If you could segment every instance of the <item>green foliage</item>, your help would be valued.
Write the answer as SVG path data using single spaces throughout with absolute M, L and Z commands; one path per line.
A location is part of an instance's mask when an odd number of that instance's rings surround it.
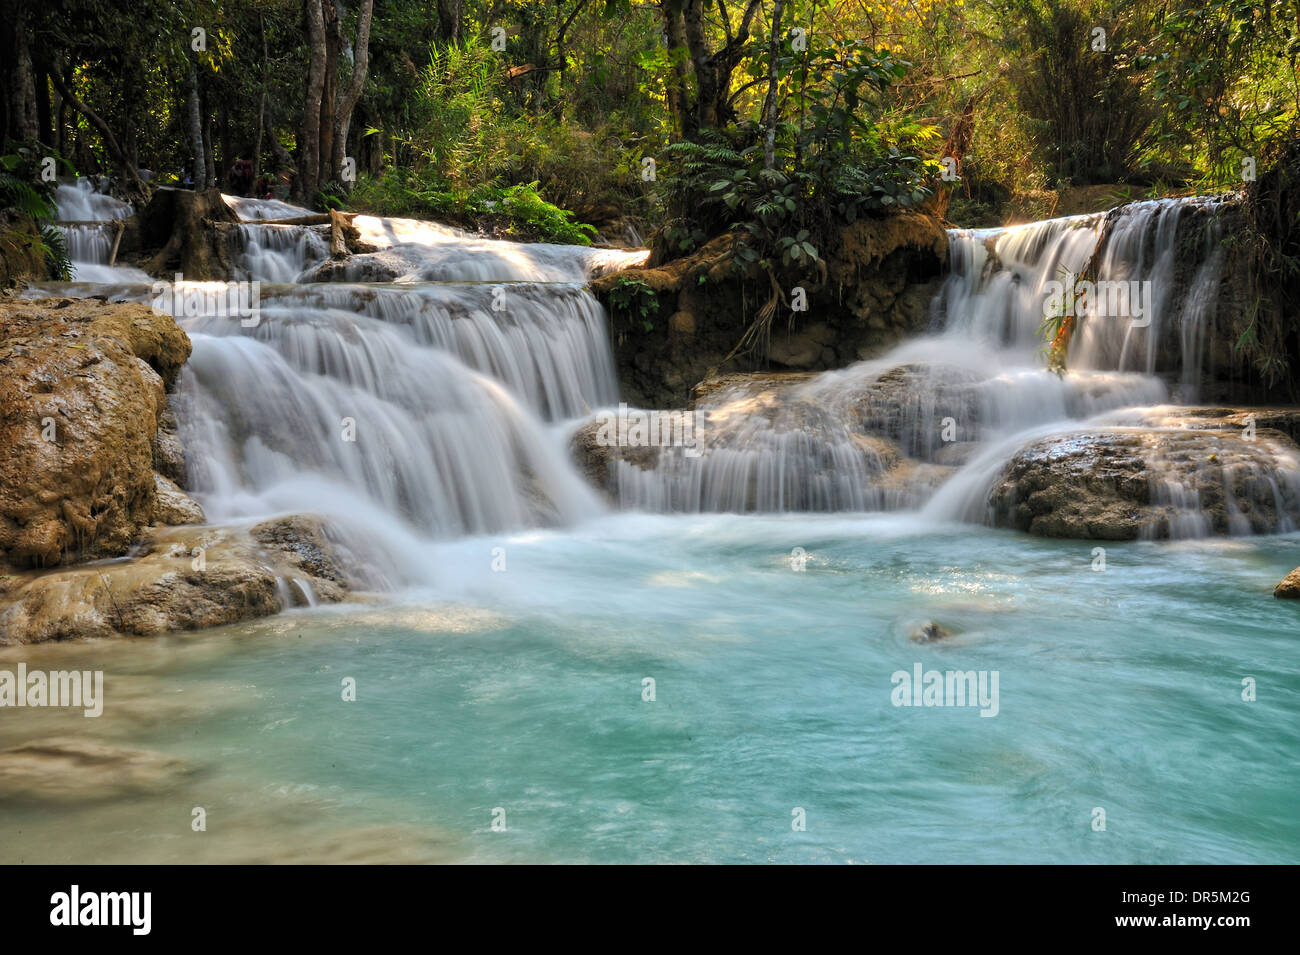
M 538 183 L 534 182 L 505 187 L 501 192 L 500 204 L 503 212 L 515 223 L 520 231 L 556 243 L 588 245 L 597 230 L 590 225 L 572 222 L 573 213 L 559 208 L 542 198 L 537 191 Z
M 820 250 L 839 227 L 865 215 L 880 215 L 921 205 L 934 194 L 933 181 L 941 167 L 937 160 L 923 158 L 922 149 L 938 137 L 935 128 L 887 111 L 882 94 L 907 73 L 907 64 L 884 50 L 873 50 L 851 41 L 830 41 L 809 51 L 806 60 L 784 56 L 779 67 L 792 82 L 807 73 L 824 79 L 800 84 L 795 119 L 780 124 L 776 137 L 776 164 L 767 169 L 763 148 L 764 130 L 757 122 L 701 132 L 696 141 L 684 140 L 665 147 L 664 156 L 674 162 L 663 182 L 666 206 L 673 214 L 665 234 L 670 253 L 689 252 L 714 235 L 730 231 L 738 236 L 734 264 L 738 270 L 782 268 L 813 273 L 824 264 Z
M 1229 239 L 1228 250 L 1243 276 L 1244 307 L 1229 317 L 1230 331 L 1236 335 L 1235 350 L 1267 388 L 1281 388 L 1292 401 L 1300 399 L 1300 387 L 1293 370 L 1300 365 L 1300 322 L 1293 304 L 1300 295 L 1300 125 L 1269 141 L 1261 150 L 1261 163 L 1266 170 L 1249 188 L 1242 209 L 1242 224 Z
M 1017 29 L 1004 40 L 1006 50 L 1015 58 L 1012 70 L 1017 99 L 1032 144 L 1051 181 L 1068 185 L 1122 182 L 1140 173 L 1143 150 L 1152 143 L 1151 129 L 1158 112 L 1145 90 L 1152 61 L 1135 38 L 1148 36 L 1153 30 L 1148 5 L 1138 2 L 1118 9 L 1104 0 L 1007 0 L 1005 10 Z
M 430 174 L 420 175 L 398 168 L 381 177 L 364 177 L 346 201 L 350 209 L 379 215 L 424 218 L 453 223 L 469 229 L 479 228 L 517 239 L 589 246 L 596 233 L 595 227 L 573 221 L 573 213 L 560 208 L 542 197 L 535 182 L 506 186 L 487 184 L 462 187 Z
M 66 244 L 66 237 L 61 229 L 49 224 L 57 215 L 55 203 L 55 185 L 44 181 L 38 176 L 40 157 L 37 150 L 28 146 L 20 146 L 13 152 L 0 156 L 0 210 L 12 210 L 20 216 L 31 220 L 38 226 L 39 239 L 33 237 L 29 240 L 38 246 L 46 264 L 47 276 L 52 279 L 67 280 L 71 277 L 71 267 Z M 11 240 L 17 237 L 17 233 L 10 233 Z
M 54 185 L 43 181 L 39 176 L 39 169 L 36 151 L 28 147 L 19 147 L 15 152 L 0 156 L 0 208 L 9 208 L 35 220 L 50 220 L 56 217 L 54 198 Z
M 657 295 L 649 285 L 642 280 L 624 277 L 613 286 L 609 294 L 609 303 L 612 311 L 638 321 L 646 333 L 654 329 L 653 318 L 659 312 L 659 303 Z
M 1173 149 L 1194 149 L 1204 188 L 1241 186 L 1243 157 L 1257 157 L 1267 144 L 1287 134 L 1300 111 L 1300 88 L 1294 66 L 1300 53 L 1300 17 L 1274 4 L 1235 0 L 1176 0 L 1162 10 L 1158 23 L 1159 51 L 1150 96 L 1161 108 L 1161 141 Z
M 46 261 L 47 278 L 57 281 L 70 281 L 73 277 L 73 269 L 66 242 L 66 235 L 62 229 L 54 226 L 47 225 L 40 228 L 41 242 Z

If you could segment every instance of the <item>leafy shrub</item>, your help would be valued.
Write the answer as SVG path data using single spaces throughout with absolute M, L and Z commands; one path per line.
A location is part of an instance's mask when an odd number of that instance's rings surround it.
M 633 320 L 639 320 L 644 331 L 648 332 L 653 330 L 653 317 L 659 312 L 659 303 L 657 295 L 649 285 L 642 280 L 625 277 L 619 280 L 610 291 L 609 298 L 611 309 L 615 314 L 622 314 Z
M 920 158 L 920 147 L 937 139 L 937 128 L 884 115 L 878 95 L 905 74 L 908 65 L 885 50 L 873 50 L 852 42 L 837 42 L 809 52 L 809 71 L 829 78 L 823 83 L 806 86 L 799 118 L 779 125 L 777 163 L 767 169 L 763 152 L 764 130 L 755 122 L 724 130 L 705 130 L 693 141 L 682 141 L 666 147 L 665 154 L 677 162 L 664 183 L 665 203 L 671 214 L 664 234 L 670 255 L 689 252 L 714 235 L 729 231 L 738 235 L 734 264 L 741 271 L 756 266 L 813 270 L 823 265 L 820 250 L 836 228 L 864 216 L 917 207 L 934 194 L 931 183 L 941 167 L 937 161 Z
M 33 221 L 39 228 L 38 236 L 26 236 L 18 232 L 10 232 L 7 237 L 12 242 L 31 243 L 38 246 L 46 264 L 47 277 L 58 280 L 68 280 L 72 275 L 64 231 L 48 223 L 57 218 L 54 183 L 44 181 L 38 174 L 40 155 L 37 150 L 20 145 L 15 152 L 0 156 L 0 209 L 10 210 Z

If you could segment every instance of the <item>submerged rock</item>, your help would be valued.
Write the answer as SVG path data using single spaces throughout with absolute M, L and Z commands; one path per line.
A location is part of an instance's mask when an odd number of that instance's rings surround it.
M 52 640 L 123 635 L 145 636 L 216 626 L 270 615 L 292 606 L 343 600 L 350 586 L 349 556 L 327 536 L 324 526 L 314 518 L 298 516 L 269 521 L 249 529 L 211 526 L 154 529 L 144 538 L 139 556 L 56 571 L 0 576 L 0 644 L 34 643 Z
M 6 451 L 0 462 L 0 564 L 18 568 L 44 567 L 124 554 L 145 526 L 155 521 L 157 490 L 154 474 L 155 439 L 165 408 L 165 392 L 190 354 L 190 340 L 171 317 L 142 305 L 89 299 L 43 299 L 0 303 L 0 444 Z
M 1286 576 L 1276 587 L 1274 591 L 1274 597 L 1280 599 L 1300 599 L 1300 566 Z
M 918 643 L 929 643 L 941 640 L 953 635 L 952 631 L 933 621 L 924 621 L 913 626 L 909 633 L 909 640 Z
M 58 737 L 33 741 L 0 751 L 0 801 L 84 803 L 91 800 L 103 800 L 156 792 L 173 785 L 190 771 L 183 761 L 160 752 L 135 749 L 77 738 Z

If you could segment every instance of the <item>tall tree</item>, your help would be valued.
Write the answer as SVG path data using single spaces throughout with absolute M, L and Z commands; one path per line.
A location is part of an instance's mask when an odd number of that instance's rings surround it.
M 22 140 L 37 140 L 39 136 L 35 76 L 31 52 L 32 37 L 26 0 L 5 0 L 0 6 L 0 18 L 4 25 L 3 47 L 5 104 L 6 122 L 2 131 L 5 137 Z
M 337 99 L 333 119 L 331 168 L 333 176 L 337 178 L 341 176 L 346 154 L 347 140 L 353 111 L 364 89 L 369 65 L 369 41 L 373 9 L 373 0 L 364 0 L 359 15 L 356 40 L 353 46 L 353 70 L 348 86 Z
M 300 200 L 311 201 L 319 185 L 321 104 L 324 90 L 326 62 L 326 35 L 322 0 L 304 0 L 305 27 L 308 45 L 308 65 L 299 150 L 299 166 L 293 192 Z

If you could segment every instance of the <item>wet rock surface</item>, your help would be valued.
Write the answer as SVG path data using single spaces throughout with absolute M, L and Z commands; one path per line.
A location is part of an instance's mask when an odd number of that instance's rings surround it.
M 705 378 L 770 369 L 782 372 L 818 371 L 839 368 L 877 355 L 929 324 L 929 310 L 947 255 L 947 237 L 939 221 L 928 215 L 909 213 L 877 219 L 864 218 L 843 229 L 823 252 L 827 268 L 823 282 L 807 284 L 808 311 L 793 312 L 788 303 L 779 306 L 762 348 L 733 355 L 736 344 L 773 291 L 766 276 L 739 277 L 731 257 L 734 237 L 718 236 L 688 256 L 663 262 L 658 248 L 644 267 L 634 267 L 596 278 L 591 289 L 611 310 L 613 344 L 621 390 L 631 404 L 663 408 L 684 406 L 693 385 Z M 642 290 L 636 309 L 619 309 L 619 288 L 625 283 L 639 283 Z M 643 300 L 654 302 L 651 314 L 639 312 Z
M 1300 566 L 1286 576 L 1276 587 L 1274 591 L 1274 597 L 1280 599 L 1293 599 L 1300 600 Z
M 211 627 L 271 615 L 293 606 L 341 601 L 347 594 L 349 557 L 329 538 L 320 520 L 302 515 L 265 522 L 250 528 L 199 526 L 153 529 L 145 536 L 135 557 L 54 571 L 21 573 L 0 577 L 0 644 L 33 643 L 54 640 L 125 635 L 146 636 Z
M 1252 412 L 1226 409 L 1163 409 L 1144 427 L 1093 428 L 1039 439 L 1018 450 L 988 492 L 991 523 L 1045 536 L 1107 540 L 1274 533 L 1293 529 L 1300 520 L 1300 448 L 1282 431 L 1258 428 L 1251 437 L 1242 424 Z

